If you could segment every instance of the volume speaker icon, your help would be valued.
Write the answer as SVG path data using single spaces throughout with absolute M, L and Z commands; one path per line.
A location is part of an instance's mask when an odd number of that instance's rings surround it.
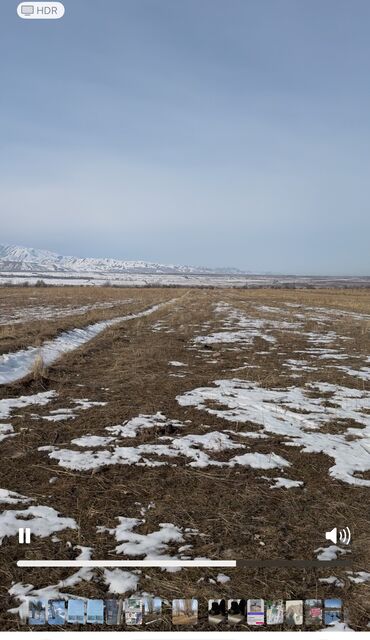
M 329 531 L 325 533 L 325 539 L 332 541 L 335 545 L 339 540 L 340 544 L 349 545 L 351 540 L 351 532 L 348 526 L 338 531 L 336 527 Z

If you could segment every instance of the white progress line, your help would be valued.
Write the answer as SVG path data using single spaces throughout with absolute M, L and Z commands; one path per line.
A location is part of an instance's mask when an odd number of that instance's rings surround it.
M 162 560 L 157 560 L 67 560 L 18 560 L 16 566 L 26 568 L 40 567 L 49 568 L 82 568 L 87 567 L 91 568 L 108 567 L 157 567 L 161 568 L 170 567 L 190 567 L 194 568 L 203 567 L 231 567 L 236 568 L 236 560 Z

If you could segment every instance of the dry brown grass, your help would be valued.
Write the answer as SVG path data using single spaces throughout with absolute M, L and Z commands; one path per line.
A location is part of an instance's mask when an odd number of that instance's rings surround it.
M 88 433 L 102 435 L 106 426 L 119 424 L 141 413 L 162 412 L 173 419 L 192 421 L 180 433 L 204 433 L 208 430 L 231 428 L 222 419 L 191 408 L 180 408 L 175 397 L 196 387 L 210 385 L 216 379 L 237 376 L 269 386 L 296 384 L 282 363 L 306 343 L 299 331 L 292 336 L 278 331 L 279 349 L 258 355 L 267 346 L 260 340 L 237 351 L 218 344 L 203 352 L 189 349 L 192 337 L 201 333 L 203 323 L 210 321 L 207 332 L 220 329 L 222 322 L 212 314 L 213 303 L 224 300 L 259 317 L 256 305 L 288 302 L 370 313 L 369 294 L 361 291 L 187 291 L 147 290 L 137 292 L 132 308 L 144 308 L 162 299 L 179 298 L 176 303 L 163 307 L 151 316 L 130 321 L 110 329 L 83 348 L 69 354 L 49 369 L 47 378 L 32 377 L 8 388 L 0 388 L 0 398 L 55 388 L 59 395 L 48 407 L 29 407 L 10 419 L 19 435 L 1 443 L 0 486 L 35 498 L 38 504 L 48 504 L 67 516 L 76 518 L 80 531 L 65 531 L 57 535 L 63 542 L 55 545 L 48 539 L 37 539 L 31 547 L 22 551 L 28 558 L 51 557 L 62 559 L 71 553 L 64 544 L 68 541 L 94 547 L 95 558 L 114 557 L 114 539 L 97 533 L 96 526 L 115 527 L 117 516 L 138 517 L 138 502 L 145 506 L 154 499 L 157 507 L 147 512 L 141 532 L 155 531 L 163 521 L 198 529 L 203 536 L 194 538 L 191 555 L 211 558 L 256 557 L 312 558 L 313 550 L 324 543 L 323 532 L 337 523 L 350 524 L 354 533 L 353 558 L 355 570 L 369 569 L 368 489 L 344 484 L 329 477 L 330 458 L 322 454 L 302 454 L 299 448 L 285 446 L 279 438 L 258 442 L 258 452 L 268 453 L 272 450 L 291 461 L 290 478 L 304 481 L 304 489 L 272 490 L 261 475 L 272 477 L 278 475 L 270 471 L 262 474 L 248 468 L 218 469 L 193 469 L 179 459 L 175 466 L 154 468 L 143 467 L 107 466 L 95 472 L 82 472 L 61 468 L 37 448 L 48 443 L 69 448 L 72 439 Z M 210 598 L 260 597 L 269 598 L 341 597 L 347 602 L 352 628 L 365 629 L 370 616 L 370 586 L 351 584 L 343 569 L 291 570 L 284 569 L 224 570 L 232 579 L 224 585 L 213 583 L 219 570 L 188 570 L 172 574 L 153 569 L 145 572 L 140 581 L 140 589 L 168 598 L 197 596 L 200 600 L 199 629 L 208 629 L 206 601 Z M 16 541 L 11 537 L 0 548 L 1 589 L 0 594 L 0 629 L 14 629 L 18 625 L 6 610 L 14 605 L 7 593 L 12 580 L 46 586 L 68 576 L 69 571 L 21 570 L 14 567 L 20 552 Z M 57 423 L 31 419 L 32 414 L 47 415 L 51 409 L 71 406 L 71 397 L 107 402 L 106 406 L 78 413 L 75 420 Z M 352 337 L 350 349 L 357 355 L 366 355 L 368 347 L 367 323 L 346 318 L 335 322 L 336 330 Z M 364 382 L 323 366 L 319 372 L 304 372 L 299 383 L 322 380 L 363 389 Z M 94 597 L 106 597 L 106 586 L 101 578 L 72 588 L 69 592 Z M 127 446 L 156 441 L 165 433 L 155 428 L 127 442 Z M 185 378 L 169 376 L 177 370 L 167 365 L 173 359 L 188 364 Z M 320 579 L 333 573 L 345 581 L 343 589 L 320 583 Z M 65 328 L 64 319 L 51 327 L 46 323 L 40 335 Z M 152 629 L 171 629 L 169 613 Z M 239 422 L 231 427 L 236 430 L 254 430 L 254 426 Z M 306 329 L 322 331 L 319 324 L 308 319 Z M 17 334 L 18 343 L 26 340 L 27 328 Z M 258 364 L 256 369 L 239 369 L 246 362 Z M 153 324 L 163 322 L 161 331 L 153 331 Z M 58 477 L 55 484 L 49 485 L 50 477 Z M 114 295 L 126 293 L 114 290 Z
M 38 354 L 35 359 L 32 369 L 31 373 L 31 377 L 35 380 L 41 379 L 46 377 L 46 366 L 41 354 Z

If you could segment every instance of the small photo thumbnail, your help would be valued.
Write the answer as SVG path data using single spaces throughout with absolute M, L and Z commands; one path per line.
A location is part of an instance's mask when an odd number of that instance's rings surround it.
M 286 624 L 290 626 L 297 626 L 303 624 L 303 600 L 287 600 L 285 606 Z
M 245 619 L 247 603 L 245 599 L 228 599 L 228 605 L 227 618 L 229 624 L 236 624 L 240 623 Z
M 121 623 L 122 613 L 122 600 L 113 599 L 105 600 L 105 620 L 106 624 L 111 626 L 114 625 L 118 625 Z
M 87 607 L 86 622 L 90 624 L 104 624 L 104 601 L 99 599 L 89 599 L 87 602 Z
M 330 599 L 324 599 L 324 621 L 325 625 L 330 626 L 334 625 L 343 621 L 343 604 L 341 599 L 335 598 Z
M 227 600 L 223 599 L 208 600 L 208 623 L 216 625 L 226 621 L 227 616 L 226 601 Z
M 74 624 L 85 624 L 85 604 L 84 600 L 80 599 L 68 599 L 67 614 L 67 622 Z
M 46 622 L 46 608 L 47 604 L 45 600 L 39 599 L 29 599 L 29 614 L 28 619 L 30 625 L 44 625 Z
M 172 623 L 175 625 L 192 625 L 197 624 L 198 620 L 198 600 L 194 598 L 190 599 L 174 599 L 172 602 Z
M 162 599 L 158 597 L 150 597 L 146 596 L 142 599 L 143 603 L 143 616 L 144 624 L 148 625 L 157 621 L 161 619 L 162 615 Z
M 248 599 L 247 604 L 247 621 L 248 625 L 255 626 L 260 626 L 264 625 L 264 599 Z
M 323 613 L 322 606 L 322 600 L 316 599 L 308 599 L 304 601 L 305 615 L 305 624 L 310 626 L 314 625 L 318 625 L 322 624 L 322 617 Z
M 282 625 L 284 622 L 284 604 L 283 600 L 266 600 L 266 625 Z
M 143 622 L 143 602 L 141 598 L 136 598 L 132 597 L 125 600 L 125 622 L 127 626 L 141 625 Z
M 64 600 L 58 599 L 48 600 L 47 612 L 47 616 L 48 624 L 56 626 L 57 625 L 64 625 L 66 621 L 66 604 Z

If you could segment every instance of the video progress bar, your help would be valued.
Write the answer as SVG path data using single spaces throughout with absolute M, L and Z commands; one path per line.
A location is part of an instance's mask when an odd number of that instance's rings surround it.
M 168 567 L 175 568 L 258 568 L 309 568 L 342 567 L 351 567 L 353 562 L 349 559 L 317 560 L 297 560 L 277 559 L 255 560 L 163 560 L 156 560 L 43 560 L 21 560 L 17 561 L 17 566 L 21 568 L 136 568 L 164 568 Z
M 178 567 L 190 567 L 194 568 L 215 567 L 229 567 L 234 568 L 237 566 L 235 560 L 222 560 L 218 561 L 206 560 L 177 560 L 172 560 L 78 560 L 55 560 L 21 560 L 17 561 L 17 566 L 20 567 L 68 568 L 101 568 L 130 567 L 138 568 L 139 567 L 153 568 Z

